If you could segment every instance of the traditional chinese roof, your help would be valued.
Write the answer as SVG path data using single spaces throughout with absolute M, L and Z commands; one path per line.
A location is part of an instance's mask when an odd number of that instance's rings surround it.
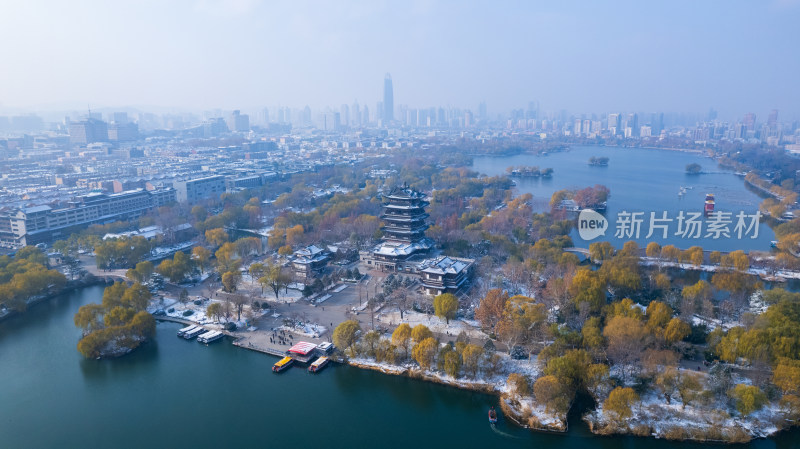
M 459 274 L 473 264 L 474 260 L 469 259 L 453 258 L 446 256 L 444 256 L 437 259 L 423 261 L 420 265 L 425 267 L 421 271 L 433 274 Z
M 313 258 L 325 252 L 323 249 L 315 246 L 314 244 L 309 246 L 295 251 L 295 255 L 299 257 L 304 257 Z
M 381 244 L 374 249 L 373 253 L 377 255 L 394 256 L 408 256 L 420 250 L 426 250 L 431 247 L 430 242 L 426 239 L 422 239 L 421 241 L 412 243 L 399 243 L 385 242 Z

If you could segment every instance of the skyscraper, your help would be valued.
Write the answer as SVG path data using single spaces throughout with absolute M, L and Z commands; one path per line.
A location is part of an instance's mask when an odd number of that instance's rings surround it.
M 351 125 L 358 127 L 362 125 L 361 111 L 360 107 L 357 101 L 355 102 L 354 102 L 351 108 L 352 114 L 352 121 Z
M 393 85 L 391 76 L 388 72 L 385 77 L 384 84 L 383 109 L 384 107 L 382 118 L 384 123 L 388 123 L 394 120 L 393 109 L 394 109 L 393 94 Z

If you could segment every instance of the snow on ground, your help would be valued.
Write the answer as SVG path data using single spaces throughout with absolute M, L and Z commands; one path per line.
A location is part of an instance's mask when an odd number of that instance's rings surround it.
M 318 338 L 327 331 L 327 327 L 314 323 L 298 323 L 294 326 L 290 326 L 284 325 L 277 328 L 291 332 L 311 338 Z
M 533 397 L 520 397 L 511 394 L 507 381 L 509 373 L 519 373 L 528 376 L 532 381 L 539 376 L 540 372 L 536 359 L 524 360 L 514 360 L 508 355 L 504 353 L 497 353 L 501 358 L 500 368 L 493 376 L 481 371 L 474 379 L 463 375 L 454 377 L 438 370 L 421 370 L 415 363 L 393 364 L 378 362 L 371 358 L 361 357 L 351 359 L 350 363 L 356 366 L 367 367 L 389 374 L 399 375 L 409 371 L 421 373 L 426 379 L 465 389 L 485 390 L 490 389 L 504 395 L 502 400 L 518 414 L 525 417 L 534 416 L 539 425 L 552 430 L 563 429 L 566 417 L 548 413 L 542 405 L 536 403 Z M 521 425 L 529 425 L 529 422 L 522 422 Z
M 320 297 L 315 300 L 314 301 L 315 304 L 319 304 L 331 298 L 332 296 L 333 295 L 327 294 Z
M 690 263 L 681 263 L 666 261 L 657 258 L 645 257 L 641 257 L 641 265 L 652 266 L 672 267 L 687 270 L 696 270 L 710 272 L 715 272 L 721 269 L 718 265 L 702 265 L 696 266 Z M 776 270 L 774 274 L 775 278 L 788 279 L 800 279 L 800 272 L 787 270 Z M 762 268 L 749 268 L 746 272 L 753 275 L 760 276 L 773 276 L 773 274 Z
M 216 326 L 221 328 L 223 323 L 230 322 L 235 323 L 239 329 L 247 325 L 243 312 L 242 320 L 235 320 L 236 314 L 233 315 L 229 321 L 222 317 L 219 323 L 213 318 L 209 317 L 206 312 L 209 305 L 213 303 L 220 303 L 223 301 L 217 300 L 210 300 L 202 301 L 200 305 L 194 304 L 194 300 L 199 299 L 199 297 L 191 297 L 190 301 L 185 304 L 181 304 L 178 299 L 174 298 L 164 297 L 163 301 L 160 299 L 156 299 L 151 302 L 147 309 L 148 312 L 152 313 L 159 309 L 164 310 L 166 316 L 176 318 L 187 320 L 197 324 Z M 262 315 L 268 313 L 265 309 L 255 313 Z M 184 312 L 190 310 L 194 313 L 184 317 Z
M 724 429 L 743 429 L 754 438 L 769 436 L 779 431 L 774 422 L 782 416 L 777 405 L 771 404 L 747 417 L 733 416 L 726 412 L 727 405 L 708 405 L 700 407 L 691 402 L 684 408 L 678 397 L 672 398 L 671 403 L 667 403 L 663 395 L 651 391 L 641 399 L 641 403 L 632 408 L 632 417 L 624 423 L 631 429 L 646 425 L 651 431 L 653 436 L 660 437 L 667 436 L 677 431 L 712 439 L 718 438 Z M 603 403 L 599 401 L 595 410 L 586 415 L 585 420 L 589 421 L 601 426 L 614 423 L 614 417 L 603 409 Z
M 413 311 L 405 312 L 401 321 L 399 311 L 386 311 L 380 313 L 377 317 L 378 321 L 393 326 L 403 323 L 407 323 L 412 327 L 422 323 L 435 333 L 448 334 L 455 337 L 463 330 L 470 338 L 485 339 L 486 335 L 477 327 L 470 324 L 472 321 L 466 322 L 462 320 L 450 320 L 449 326 L 445 321 L 435 316 Z
M 520 405 L 513 405 L 517 412 L 524 415 L 529 414 L 534 417 L 540 426 L 551 429 L 557 429 L 561 428 L 565 430 L 566 415 L 558 415 L 547 411 L 544 405 L 537 403 L 533 397 L 527 397 L 513 396 L 514 400 Z M 511 398 L 507 397 L 503 399 L 507 405 L 512 406 L 512 401 L 508 400 Z M 523 422 L 522 424 L 528 424 Z

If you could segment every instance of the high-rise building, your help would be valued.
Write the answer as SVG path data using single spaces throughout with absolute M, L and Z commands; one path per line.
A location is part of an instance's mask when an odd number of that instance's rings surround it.
M 245 114 L 240 114 L 240 110 L 234 110 L 231 115 L 229 119 L 227 124 L 230 131 L 237 132 L 246 132 L 250 131 L 249 116 Z
M 203 136 L 207 138 L 211 137 L 215 137 L 225 133 L 229 130 L 225 122 L 222 118 L 213 118 L 208 120 L 203 123 Z
M 412 109 L 410 108 L 406 110 L 406 125 L 414 127 L 418 125 L 418 113 L 417 109 Z
M 105 122 L 93 118 L 89 118 L 78 122 L 70 122 L 70 143 L 77 144 L 85 144 L 97 142 L 104 142 L 108 141 L 108 128 Z
M 349 126 L 351 125 L 350 118 L 350 110 L 348 105 L 346 104 L 342 104 L 340 110 L 341 108 L 340 114 L 341 124 L 344 126 Z
M 608 114 L 608 121 L 607 128 L 612 134 L 616 135 L 620 133 L 621 129 L 621 119 L 620 114 L 616 113 Z
M 357 127 L 362 125 L 361 110 L 359 105 L 357 101 L 352 105 L 351 111 L 352 115 L 352 121 L 351 125 Z
M 128 123 L 128 119 L 127 114 L 126 112 L 115 112 L 110 114 L 109 115 L 110 121 L 114 123 L 123 124 Z
M 112 141 L 125 142 L 135 141 L 139 138 L 138 129 L 138 125 L 135 123 L 126 123 L 112 122 L 108 127 L 108 140 Z
M 777 128 L 778 116 L 778 110 L 776 109 L 772 109 L 768 117 L 767 125 L 768 125 L 770 129 L 774 130 Z
M 385 124 L 390 122 L 394 120 L 394 111 L 393 84 L 391 76 L 388 72 L 385 77 L 384 83 L 383 106 L 383 114 L 382 118 Z
M 482 100 L 479 104 L 478 111 L 478 119 L 481 120 L 485 120 L 488 118 L 487 113 L 487 109 L 486 102 Z
M 756 115 L 753 113 L 746 113 L 742 122 L 745 126 L 747 131 L 752 131 L 755 129 Z
M 634 113 L 629 113 L 626 122 L 625 126 L 626 132 L 626 137 L 638 137 L 639 133 L 638 114 Z M 630 132 L 627 131 L 628 128 L 630 128 Z

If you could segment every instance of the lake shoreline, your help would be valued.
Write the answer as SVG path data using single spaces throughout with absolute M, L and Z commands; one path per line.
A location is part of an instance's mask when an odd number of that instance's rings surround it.
M 67 284 L 57 292 L 55 292 L 30 298 L 26 302 L 26 310 L 22 312 L 14 311 L 10 311 L 4 314 L 0 315 L 0 322 L 16 317 L 23 316 L 27 313 L 28 309 L 53 299 L 59 296 L 65 295 L 82 288 L 90 287 L 96 285 L 106 285 L 110 284 L 105 279 L 91 275 L 81 279 L 67 281 Z
M 518 401 L 516 406 L 510 403 L 514 400 L 512 396 L 490 383 L 477 381 L 473 382 L 447 378 L 431 374 L 420 369 L 414 369 L 410 367 L 369 363 L 359 359 L 353 360 L 349 359 L 340 362 L 356 368 L 380 372 L 384 374 L 405 377 L 421 381 L 434 383 L 468 391 L 473 391 L 486 394 L 490 394 L 497 397 L 499 406 L 506 416 L 519 427 L 537 432 L 560 434 L 565 434 L 568 428 L 565 417 L 558 425 L 546 425 L 534 426 L 530 425 L 530 418 L 528 425 L 524 424 L 526 413 Z

